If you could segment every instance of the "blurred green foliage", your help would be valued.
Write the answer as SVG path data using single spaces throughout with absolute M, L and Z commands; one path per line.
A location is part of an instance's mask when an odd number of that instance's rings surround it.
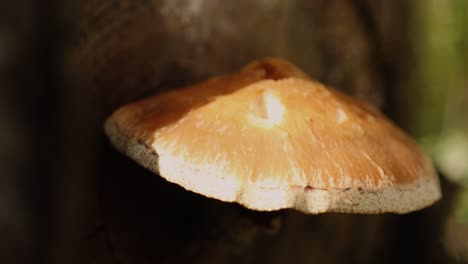
M 413 79 L 416 90 L 414 94 L 414 114 L 411 118 L 411 131 L 434 160 L 438 170 L 451 181 L 461 186 L 461 191 L 457 194 L 451 220 L 457 223 L 457 234 L 466 234 L 468 229 L 468 86 L 468 1 L 462 0 L 453 0 L 445 1 L 431 0 L 427 1 L 421 0 L 416 2 L 415 11 L 418 15 L 419 20 L 415 29 L 416 41 L 414 45 L 417 54 L 418 68 Z M 468 237 L 462 238 L 468 241 Z
M 416 46 L 419 65 L 415 80 L 416 93 L 414 114 L 411 130 L 434 159 L 438 168 L 447 177 L 468 187 L 468 91 L 466 87 L 468 83 L 466 72 L 468 57 L 468 1 L 461 0 L 443 1 L 431 0 L 429 1 L 418 1 L 419 21 L 416 34 L 420 34 Z
M 468 131 L 468 127 L 466 115 L 468 99 L 466 70 L 468 55 L 468 20 L 467 16 L 468 2 L 463 0 L 441 1 L 431 0 L 429 1 L 419 1 L 420 23 L 415 34 L 419 34 L 416 46 L 419 65 L 416 81 L 417 92 L 418 98 L 415 98 L 416 108 L 416 119 L 414 130 L 418 136 L 443 134 L 448 130 L 457 129 L 464 130 L 465 135 Z

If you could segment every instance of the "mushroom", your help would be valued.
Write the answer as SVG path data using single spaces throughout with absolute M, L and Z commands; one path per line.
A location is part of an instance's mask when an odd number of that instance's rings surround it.
M 406 213 L 429 206 L 442 197 L 439 182 L 431 161 L 419 150 L 415 142 L 381 113 L 370 105 L 329 88 L 311 78 L 295 66 L 283 60 L 269 58 L 252 62 L 234 74 L 216 77 L 195 85 L 155 95 L 151 97 L 122 107 L 113 113 L 105 124 L 105 130 L 112 144 L 120 151 L 160 176 L 189 190 L 206 196 L 228 202 L 237 202 L 253 210 L 268 211 L 289 208 L 312 214 L 326 212 L 369 213 Z

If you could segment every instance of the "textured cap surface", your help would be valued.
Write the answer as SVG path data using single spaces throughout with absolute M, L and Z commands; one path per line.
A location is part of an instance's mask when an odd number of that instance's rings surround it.
M 249 64 L 236 74 L 214 78 L 199 84 L 155 96 L 120 108 L 107 120 L 105 126 L 106 132 L 115 147 L 141 164 L 171 182 L 177 183 L 187 189 L 220 200 L 239 203 L 249 208 L 259 210 L 275 210 L 283 208 L 293 208 L 306 213 L 334 212 L 375 213 L 387 212 L 404 213 L 423 208 L 433 203 L 441 197 L 438 179 L 430 161 L 420 152 L 414 141 L 382 115 L 378 110 L 358 100 L 326 87 L 310 78 L 298 68 L 287 62 L 275 59 L 265 59 Z

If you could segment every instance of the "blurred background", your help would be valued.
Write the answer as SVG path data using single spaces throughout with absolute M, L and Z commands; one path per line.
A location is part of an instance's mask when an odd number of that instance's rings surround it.
M 46 1 L 18 0 L 0 2 L 0 263 L 348 263 L 468 263 L 468 2 L 463 0 L 374 1 L 370 0 L 225 0 L 118 0 Z M 444 198 L 430 208 L 405 215 L 355 215 L 341 214 L 305 215 L 289 210 L 271 213 L 254 212 L 233 204 L 223 203 L 188 192 L 155 176 L 111 148 L 103 133 L 102 122 L 118 106 L 158 92 L 197 82 L 212 76 L 235 71 L 252 60 L 266 56 L 281 57 L 294 63 L 316 79 L 375 105 L 417 140 L 434 161 L 441 178 Z

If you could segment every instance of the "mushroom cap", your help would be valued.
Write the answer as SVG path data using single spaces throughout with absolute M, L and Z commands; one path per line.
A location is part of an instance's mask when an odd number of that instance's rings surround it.
M 313 80 L 292 64 L 278 59 L 263 59 L 245 66 L 239 73 L 218 77 L 195 85 L 164 93 L 121 107 L 105 122 L 105 130 L 112 144 L 120 151 L 167 180 L 180 185 L 188 190 L 223 201 L 239 203 L 250 209 L 266 211 L 291 208 L 307 213 L 337 212 L 360 213 L 381 213 L 386 212 L 405 213 L 429 206 L 442 197 L 437 175 L 430 161 L 418 148 L 415 142 L 372 106 L 327 87 Z

